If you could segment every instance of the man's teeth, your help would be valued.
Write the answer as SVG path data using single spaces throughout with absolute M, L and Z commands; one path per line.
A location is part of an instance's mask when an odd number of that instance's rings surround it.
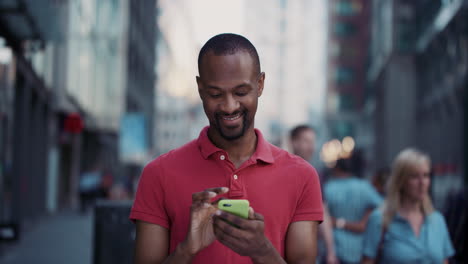
M 240 117 L 240 114 L 238 114 L 236 115 L 231 117 L 225 116 L 222 118 L 225 120 L 234 120 Z

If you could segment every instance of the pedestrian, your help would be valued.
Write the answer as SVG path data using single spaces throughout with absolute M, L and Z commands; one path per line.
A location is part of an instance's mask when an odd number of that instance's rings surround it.
M 371 214 L 365 234 L 364 245 L 364 255 L 362 263 L 423 263 L 448 263 L 448 258 L 454 255 L 454 250 L 449 236 L 444 218 L 440 213 L 434 210 L 429 194 L 430 176 L 430 157 L 417 150 L 409 148 L 399 153 L 394 162 L 388 185 L 385 202 L 381 208 L 377 209 Z
M 378 169 L 372 177 L 371 182 L 373 186 L 379 194 L 383 197 L 385 196 L 385 187 L 390 174 L 390 169 L 386 167 L 385 167 Z
M 290 141 L 293 154 L 297 155 L 307 161 L 311 161 L 315 152 L 316 140 L 316 132 L 314 128 L 305 124 L 301 124 L 294 127 L 290 132 Z M 331 219 L 326 204 L 323 204 L 324 212 L 324 221 L 319 226 L 319 242 L 321 237 L 325 245 L 326 253 L 321 251 L 323 251 L 323 243 L 319 243 L 318 259 L 318 263 L 322 263 L 333 264 L 338 263 L 335 251 Z
M 368 218 L 373 209 L 380 205 L 382 199 L 368 181 L 358 178 L 351 173 L 353 166 L 351 158 L 346 159 L 342 158 L 337 160 L 335 167 L 332 170 L 332 176 L 325 185 L 324 190 L 324 195 L 332 220 L 336 254 L 341 264 L 352 263 L 360 263 L 362 255 L 362 246 L 363 236 Z
M 221 34 L 213 37 L 200 50 L 198 61 L 199 75 L 196 79 L 199 93 L 209 125 L 202 130 L 198 138 L 157 158 L 146 166 L 142 174 L 130 216 L 136 223 L 135 263 L 314 263 L 316 255 L 316 234 L 318 225 L 323 217 L 319 180 L 315 169 L 302 159 L 274 146 L 266 141 L 259 130 L 253 127 L 259 98 L 264 90 L 265 73 L 261 72 L 259 59 L 256 49 L 245 37 L 234 34 Z M 247 220 L 217 209 L 212 202 L 219 197 L 249 200 L 251 208 Z
M 316 140 L 316 133 L 315 129 L 308 125 L 304 124 L 300 124 L 291 129 L 289 137 L 293 153 L 294 154 L 299 156 L 307 161 L 311 162 L 312 159 L 315 152 Z
M 101 167 L 98 163 L 89 169 L 85 171 L 80 174 L 79 183 L 80 212 L 84 213 L 90 208 L 88 207 L 93 207 L 97 199 L 103 198 L 102 179 L 102 172 Z

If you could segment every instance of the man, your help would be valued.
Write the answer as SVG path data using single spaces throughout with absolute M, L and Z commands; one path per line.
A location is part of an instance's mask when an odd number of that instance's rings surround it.
M 307 161 L 311 161 L 315 151 L 316 133 L 314 129 L 307 125 L 303 124 L 295 127 L 290 131 L 290 141 L 292 149 L 293 154 L 297 155 Z M 320 263 L 324 262 L 328 264 L 334 264 L 338 263 L 337 261 L 334 244 L 333 235 L 333 229 L 331 221 L 330 216 L 327 209 L 326 204 L 324 204 L 324 220 L 319 227 L 319 234 L 323 239 L 325 243 L 326 251 L 326 258 L 324 253 L 320 254 L 319 253 Z
M 338 159 L 336 164 L 332 172 L 332 178 L 325 184 L 324 195 L 331 217 L 334 230 L 334 238 L 336 247 L 336 251 L 340 264 L 360 263 L 362 255 L 363 241 L 363 233 L 366 227 L 368 219 L 372 210 L 381 204 L 382 199 L 373 187 L 365 180 L 359 179 L 352 174 L 353 160 L 349 159 Z
M 254 129 L 254 120 L 258 102 L 264 87 L 265 73 L 260 71 L 260 63 L 256 49 L 246 38 L 233 34 L 220 34 L 210 39 L 201 49 L 198 60 L 199 75 L 196 79 L 199 93 L 210 125 L 201 131 L 199 138 L 152 161 L 143 171 L 130 217 L 137 225 L 135 256 L 135 263 L 311 263 L 315 260 L 317 227 L 322 218 L 321 193 L 316 171 L 306 162 L 266 142 L 259 130 Z M 249 199 L 251 207 L 248 220 L 216 209 L 213 201 L 221 197 L 236 199 Z
M 290 131 L 290 141 L 293 153 L 301 157 L 307 161 L 311 161 L 315 151 L 316 139 L 316 134 L 315 130 L 311 127 L 307 125 L 302 124 L 295 127 Z

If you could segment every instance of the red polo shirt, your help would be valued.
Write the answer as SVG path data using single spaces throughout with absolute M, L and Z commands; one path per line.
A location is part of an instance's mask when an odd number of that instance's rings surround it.
M 141 220 L 159 225 L 170 230 L 170 252 L 174 251 L 177 245 L 185 239 L 189 226 L 191 199 L 192 193 L 199 192 L 207 188 L 225 186 L 231 188 L 226 197 L 237 199 L 248 199 L 253 209 L 265 217 L 265 233 L 279 253 L 284 257 L 285 247 L 285 239 L 289 224 L 296 221 L 322 221 L 323 215 L 321 194 L 319 180 L 315 169 L 300 157 L 291 154 L 267 142 L 259 130 L 255 130 L 258 139 L 255 153 L 240 168 L 236 169 L 225 151 L 214 146 L 207 136 L 208 126 L 201 131 L 199 138 L 190 142 L 183 146 L 159 157 L 147 165 L 142 174 L 130 216 L 131 220 Z M 240 256 L 217 241 L 195 256 L 193 263 L 251 263 L 249 258 Z

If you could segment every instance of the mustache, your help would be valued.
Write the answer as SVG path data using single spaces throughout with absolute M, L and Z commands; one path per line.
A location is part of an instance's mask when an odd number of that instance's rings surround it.
M 247 110 L 245 109 L 240 109 L 242 110 L 237 110 L 231 113 L 229 113 L 221 111 L 215 112 L 215 116 L 218 118 L 225 116 L 232 116 L 240 114 L 245 114 L 243 115 L 247 114 Z

